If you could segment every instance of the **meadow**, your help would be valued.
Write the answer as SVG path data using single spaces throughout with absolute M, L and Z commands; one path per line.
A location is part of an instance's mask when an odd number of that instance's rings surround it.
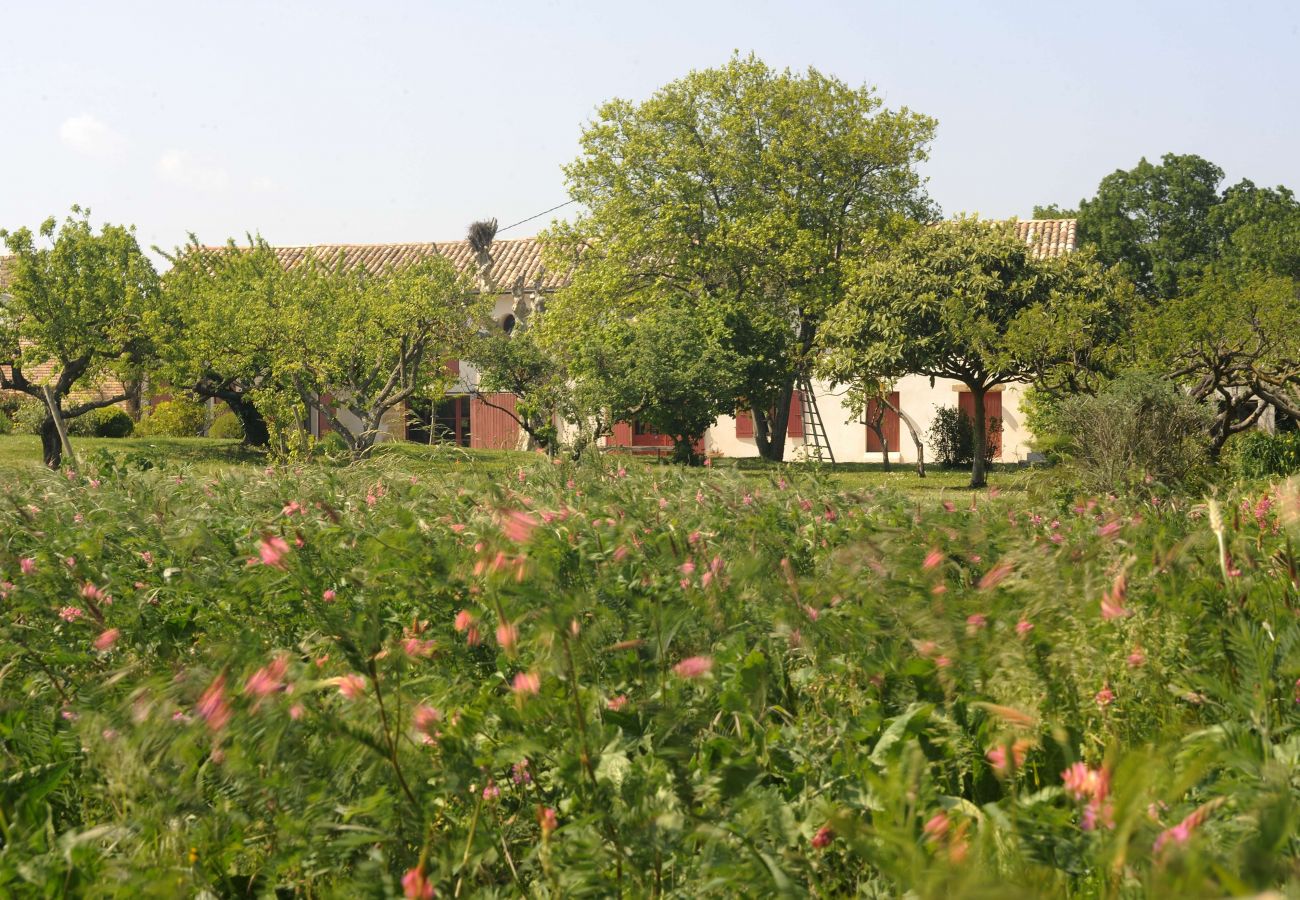
M 1122 498 L 1080 496 L 1032 472 L 995 472 L 991 491 L 959 491 L 952 474 L 935 472 L 922 488 L 905 470 L 683 469 L 609 457 L 555 463 L 533 455 L 388 450 L 359 465 L 270 466 L 206 442 L 79 444 L 82 472 L 53 474 L 18 458 L 8 437 L 0 453 L 0 894 L 18 896 L 548 896 L 1217 896 L 1257 893 L 1297 882 L 1300 650 L 1297 492 L 1286 484 L 1245 484 L 1206 499 L 1149 491 Z

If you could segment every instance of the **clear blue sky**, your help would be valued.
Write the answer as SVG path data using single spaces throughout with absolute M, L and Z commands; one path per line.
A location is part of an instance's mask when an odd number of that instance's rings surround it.
M 1293 2 L 1006 2 L 999 0 L 860 2 L 441 2 L 27 2 L 7 4 L 0 22 L 0 225 L 34 224 L 76 202 L 92 207 L 95 219 L 136 223 L 143 243 L 171 247 L 192 230 L 209 243 L 257 229 L 275 243 L 456 240 L 472 219 L 496 215 L 504 226 L 566 199 L 560 166 L 574 156 L 580 127 L 601 101 L 615 96 L 640 98 L 691 69 L 720 64 L 737 48 L 779 66 L 816 67 L 854 84 L 874 84 L 891 106 L 905 105 L 936 117 L 940 126 L 926 174 L 944 214 L 1028 215 L 1035 203 L 1078 201 L 1108 172 L 1169 151 L 1200 153 L 1237 178 L 1300 188 L 1300 4 Z M 502 236 L 533 235 L 543 219 Z

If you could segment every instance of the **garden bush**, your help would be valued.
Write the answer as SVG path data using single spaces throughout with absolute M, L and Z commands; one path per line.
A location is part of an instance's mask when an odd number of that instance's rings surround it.
M 90 411 L 66 422 L 66 426 L 71 436 L 116 438 L 130 437 L 136 425 L 129 415 L 120 407 L 107 407 Z
M 1078 395 L 1060 402 L 1055 417 L 1065 441 L 1063 448 L 1073 477 L 1083 489 L 1093 491 L 1114 491 L 1153 481 L 1171 487 L 1194 483 L 1206 472 L 1209 412 L 1169 381 L 1155 375 L 1135 374 L 1122 376 L 1104 387 L 1096 396 Z
M 201 434 L 206 421 L 206 412 L 203 404 L 184 398 L 176 398 L 157 404 L 144 416 L 136 427 L 135 433 L 140 436 L 155 437 L 163 436 L 174 437 L 195 437 Z
M 13 426 L 13 433 L 20 434 L 35 435 L 39 434 L 41 425 L 46 415 L 46 408 L 43 403 L 27 395 L 15 394 L 7 401 L 6 412 Z
M 238 417 L 231 412 L 227 411 L 216 416 L 208 430 L 208 436 L 214 438 L 243 440 L 245 436 L 244 429 Z
M 669 470 L 595 458 L 580 464 L 538 461 L 496 477 L 465 471 L 432 481 L 383 458 L 343 469 L 308 466 L 204 475 L 165 464 L 143 471 L 128 465 L 0 484 L 0 811 L 0 895 L 229 896 L 988 896 L 1212 897 L 1276 890 L 1300 874 L 1300 623 L 1296 587 L 1297 491 L 1283 484 L 1210 503 L 1081 497 L 1071 507 L 1039 507 L 1012 495 L 919 503 L 878 490 L 839 495 L 812 476 Z
M 0 409 L 0 435 L 7 435 L 13 432 L 13 424 L 7 413 Z
M 1274 435 L 1259 431 L 1249 431 L 1236 436 L 1231 440 L 1228 455 L 1235 473 L 1240 477 L 1253 478 L 1290 475 L 1300 471 L 1300 432 L 1290 432 Z
M 951 468 L 971 465 L 974 460 L 974 422 L 964 411 L 956 407 L 936 407 L 936 414 L 928 435 L 935 458 L 941 465 Z M 1001 418 L 994 417 L 989 419 L 985 462 L 992 464 L 996 442 L 1001 433 Z

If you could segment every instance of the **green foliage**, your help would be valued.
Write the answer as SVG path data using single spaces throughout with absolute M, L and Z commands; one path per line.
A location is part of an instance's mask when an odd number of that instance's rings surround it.
M 1038 259 L 1011 225 L 966 218 L 937 226 L 916 228 L 898 241 L 878 241 L 864 262 L 856 268 L 850 292 L 829 314 L 821 332 L 818 371 L 834 383 L 855 386 L 871 386 L 915 373 L 956 380 L 969 387 L 979 404 L 989 388 L 1033 379 L 1040 389 L 1079 390 L 1112 365 L 1131 310 L 1132 289 L 1084 252 L 1053 259 Z M 977 415 L 972 486 L 984 484 L 983 450 L 987 445 L 982 415 Z
M 18 434 L 36 435 L 40 433 L 41 424 L 48 414 L 44 403 L 31 397 L 17 394 L 13 394 L 6 403 L 5 410 L 13 425 L 14 432 Z
M 938 407 L 928 435 L 930 445 L 938 462 L 947 467 L 969 466 L 973 463 L 975 450 L 974 426 L 970 417 L 962 410 L 956 407 Z M 988 421 L 988 440 L 985 447 L 985 465 L 991 465 L 994 455 L 995 442 L 1001 431 L 1001 420 L 995 417 Z
M 243 440 L 245 436 L 243 427 L 237 416 L 227 410 L 216 416 L 208 430 L 208 436 L 213 438 Z
M 1239 435 L 1231 441 L 1229 458 L 1235 475 L 1245 478 L 1262 478 L 1300 473 L 1300 432 L 1289 432 L 1273 435 L 1260 431 L 1250 431 Z
M 72 435 L 84 437 L 126 438 L 134 432 L 135 423 L 123 409 L 113 406 L 92 410 L 68 421 L 66 426 Z
M 12 433 L 14 426 L 12 421 L 7 413 L 2 409 L 0 409 L 0 435 L 7 435 Z
M 1054 418 L 1066 441 L 1064 449 L 1073 474 L 1086 491 L 1117 491 L 1153 482 L 1169 487 L 1179 487 L 1203 474 L 1208 461 L 1206 433 L 1210 414 L 1203 407 L 1167 379 L 1152 375 L 1127 374 L 1106 385 L 1096 396 L 1080 395 L 1061 401 Z
M 733 473 L 544 462 L 497 475 L 426 481 L 384 458 L 341 469 L 312 467 L 203 476 L 182 467 L 97 458 L 73 480 L 37 474 L 0 487 L 0 576 L 7 615 L 0 619 L 0 809 L 4 809 L 0 894 L 395 896 L 415 868 L 444 896 L 800 896 L 1221 896 L 1281 889 L 1297 870 L 1300 626 L 1294 613 L 1294 492 L 1271 486 L 1209 505 L 1082 496 L 1063 507 L 971 494 L 972 503 L 915 502 L 874 490 L 839 495 L 811 477 L 756 482 Z
M 89 389 L 110 376 L 126 383 L 137 376 L 154 351 L 144 319 L 158 295 L 158 278 L 149 259 L 139 248 L 133 228 L 106 224 L 97 232 L 91 227 L 89 211 L 76 206 L 61 226 L 51 217 L 34 233 L 26 227 L 0 233 L 11 255 L 7 291 L 0 295 L 0 390 L 18 390 L 43 400 L 47 389 L 57 410 L 77 391 Z M 43 449 L 46 464 L 57 469 L 63 450 L 48 432 Z M 49 363 L 51 373 L 43 382 L 32 381 L 24 374 Z M 75 403 L 66 410 L 68 419 L 74 419 L 88 408 Z
M 466 357 L 479 373 L 478 390 L 483 393 L 508 392 L 514 395 L 520 424 L 539 448 L 554 452 L 561 441 L 555 424 L 560 417 L 576 421 L 583 413 L 573 408 L 570 381 L 563 357 L 546 349 L 538 339 L 543 312 L 536 309 L 526 320 L 519 321 L 508 334 L 494 322 L 484 328 L 485 335 L 469 347 Z
M 201 434 L 206 421 L 206 411 L 204 405 L 193 400 L 181 397 L 158 403 L 142 417 L 134 432 L 140 436 L 195 437 Z
M 604 104 L 581 136 L 581 156 L 565 169 L 570 194 L 583 211 L 572 222 L 558 224 L 545 236 L 553 269 L 574 271 L 572 282 L 549 306 L 546 314 L 555 333 L 575 336 L 603 328 L 607 318 L 667 307 L 676 315 L 691 311 L 724 326 L 720 351 L 743 362 L 742 381 L 727 393 L 739 393 L 756 412 L 756 440 L 763 456 L 779 460 L 784 450 L 785 404 L 796 374 L 810 369 L 812 344 L 825 312 L 844 292 L 845 264 L 861 252 L 863 235 L 907 219 L 931 219 L 934 214 L 916 167 L 925 160 L 936 123 L 907 109 L 888 110 L 871 88 L 850 86 L 813 68 L 803 73 L 775 70 L 756 58 L 736 56 L 722 67 L 694 72 L 663 87 L 641 104 L 618 99 Z M 768 422 L 769 409 L 778 409 L 777 421 Z

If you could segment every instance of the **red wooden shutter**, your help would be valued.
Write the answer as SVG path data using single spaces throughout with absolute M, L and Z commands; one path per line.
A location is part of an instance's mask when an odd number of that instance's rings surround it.
M 469 400 L 469 447 L 485 449 L 513 449 L 518 446 L 520 430 L 518 423 L 504 410 L 515 411 L 517 398 L 511 392 L 489 393 L 485 398 L 501 409 L 493 408 L 476 396 Z M 461 424 L 458 414 L 458 431 Z
M 894 409 L 886 408 L 882 424 L 884 432 L 888 442 L 891 454 L 899 450 L 900 430 L 899 415 L 893 410 L 899 408 L 899 392 L 891 392 L 888 396 L 888 402 Z M 883 452 L 880 440 L 874 430 L 868 424 L 867 429 L 867 452 Z M 874 400 L 869 402 L 866 417 L 868 422 L 873 421 L 877 411 L 877 404 Z
M 736 437 L 741 438 L 750 438 L 754 437 L 754 423 L 751 411 L 745 410 L 743 411 L 737 411 L 735 415 L 736 425 Z
M 1002 393 L 986 393 L 985 403 L 986 420 L 997 419 L 1002 420 Z M 992 458 L 1001 459 L 1001 432 L 994 434 L 990 433 L 989 438 L 992 449 Z
M 613 432 L 610 442 L 610 446 L 627 447 L 632 445 L 632 423 L 620 422 L 613 425 Z
M 796 389 L 792 394 L 789 411 L 789 416 L 787 428 L 787 435 L 793 437 L 800 437 L 804 436 L 802 393 Z
M 447 369 L 450 374 L 456 375 L 460 374 L 460 359 L 452 359 L 447 362 Z

